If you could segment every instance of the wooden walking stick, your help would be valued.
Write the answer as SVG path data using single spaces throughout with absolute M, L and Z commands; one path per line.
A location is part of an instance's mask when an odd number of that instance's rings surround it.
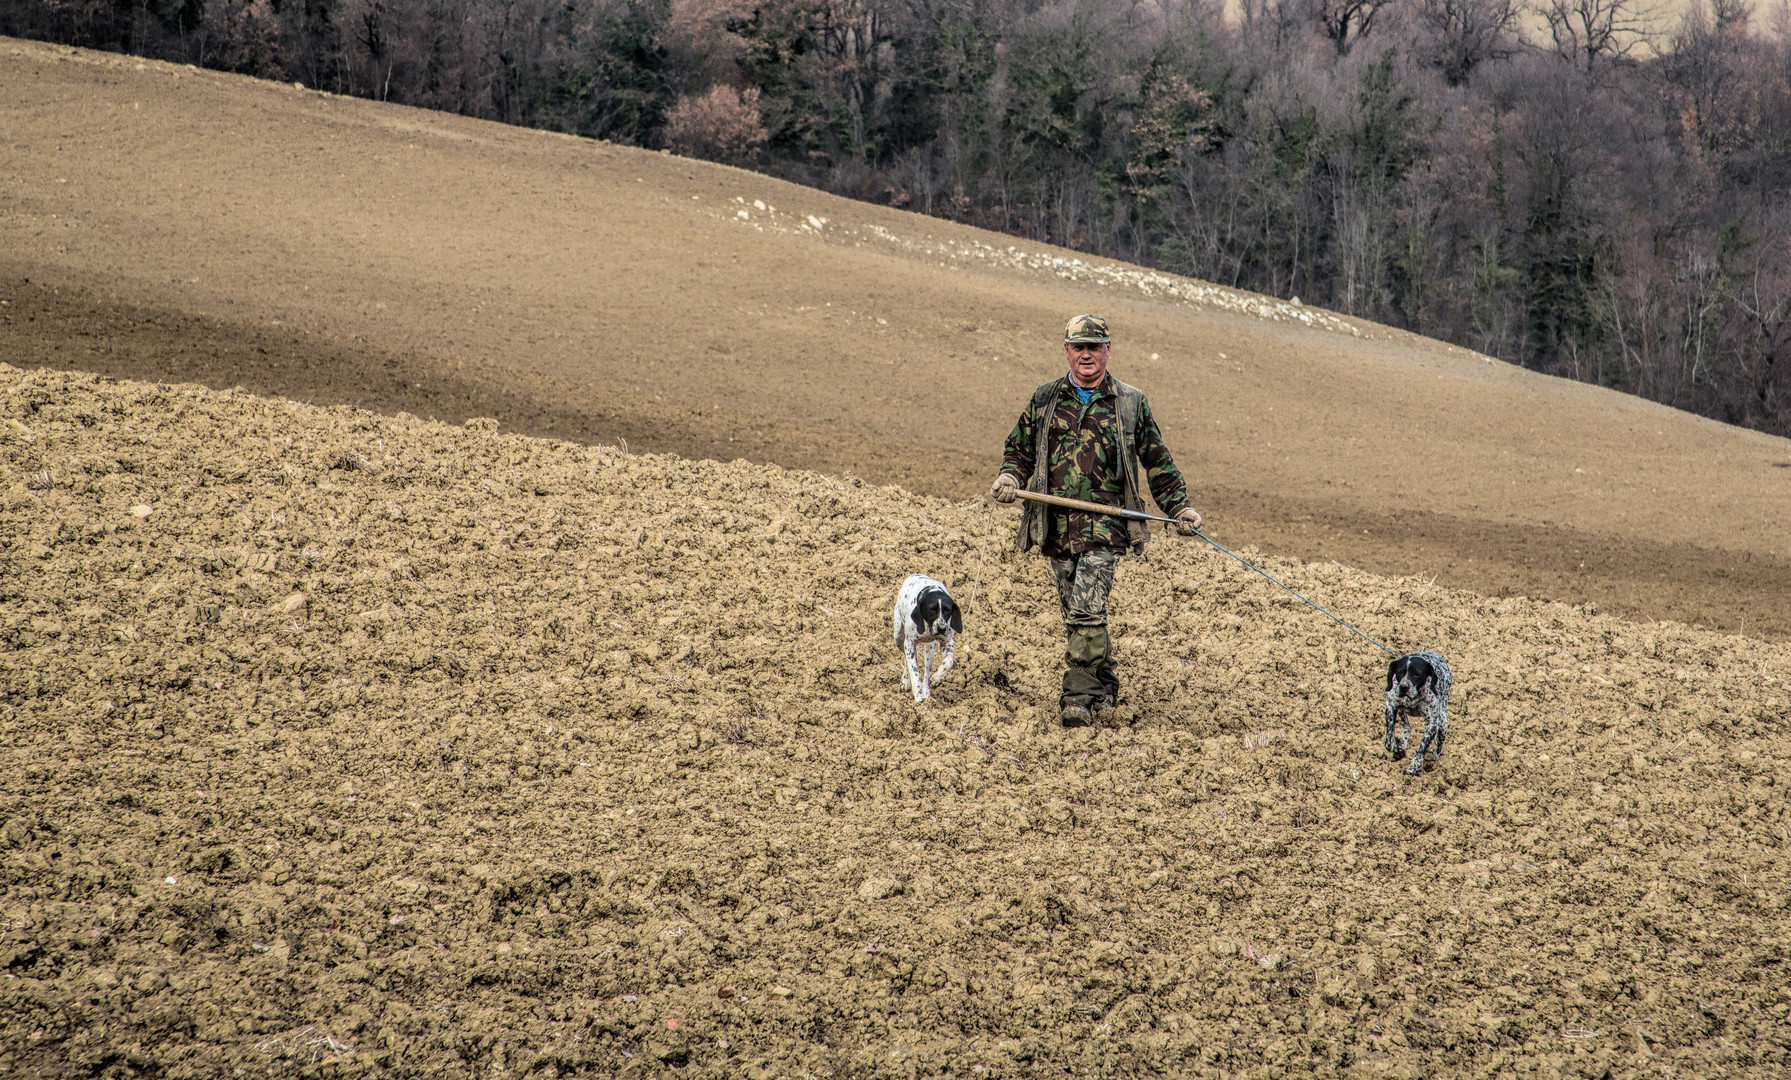
M 1014 492 L 1018 498 L 1086 512 L 1118 517 L 1129 520 L 1153 521 L 1179 527 L 1187 525 L 1184 521 L 1115 506 L 1018 489 Z

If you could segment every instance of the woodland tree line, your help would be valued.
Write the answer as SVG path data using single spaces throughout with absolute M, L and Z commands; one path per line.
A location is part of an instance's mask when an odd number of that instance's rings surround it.
M 0 32 L 139 54 L 732 162 L 825 189 L 1340 310 L 1442 338 L 1537 369 L 1609 386 L 1738 424 L 1791 436 L 1791 11 L 1734 0 L 1697 0 L 1663 21 L 1634 0 L 1244 0 L 1232 9 L 1204 0 L 0 0 Z

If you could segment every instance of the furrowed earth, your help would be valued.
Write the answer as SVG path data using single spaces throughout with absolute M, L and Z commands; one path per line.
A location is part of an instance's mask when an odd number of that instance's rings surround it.
M 488 420 L 456 426 L 203 389 L 0 367 L 0 578 L 5 590 L 0 658 L 1 1067 L 15 1075 L 688 1075 L 699 1076 L 1344 1075 L 1783 1076 L 1786 1065 L 1786 722 L 1791 646 L 1522 599 L 1494 599 L 1342 567 L 1242 553 L 1390 644 L 1438 647 L 1456 669 L 1449 748 L 1420 778 L 1406 778 L 1380 747 L 1382 656 L 1199 540 L 1163 537 L 1121 567 L 1114 622 L 1128 702 L 1114 725 L 1064 730 L 1051 714 L 1062 630 L 1041 564 L 1010 551 L 1013 512 L 768 466 L 679 459 L 505 434 Z M 900 692 L 888 610 L 900 578 L 918 570 L 944 578 L 968 611 L 958 667 L 926 704 Z
M 1787 1073 L 1786 765 L 1791 673 L 1791 444 L 1324 311 L 820 194 L 736 169 L 152 62 L 0 38 L 0 959 L 0 1072 L 30 1077 L 672 1075 L 793 1078 L 1034 1075 L 1776 1077 Z M 1114 321 L 1116 374 L 1145 388 L 1215 538 L 1395 649 L 1439 648 L 1456 672 L 1447 754 L 1412 779 L 1381 749 L 1383 654 L 1200 540 L 1165 536 L 1122 565 L 1113 608 L 1125 704 L 1111 725 L 1065 730 L 1053 716 L 1063 633 L 1041 561 L 1011 551 L 1015 510 L 976 502 L 1027 390 L 1062 371 L 1056 327 L 1085 309 Z M 911 572 L 943 578 L 967 611 L 957 668 L 923 706 L 900 690 L 889 606 Z

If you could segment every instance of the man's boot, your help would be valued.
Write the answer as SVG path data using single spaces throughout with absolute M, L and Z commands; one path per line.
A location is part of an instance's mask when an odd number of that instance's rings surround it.
M 1110 656 L 1104 669 L 1097 673 L 1101 679 L 1103 689 L 1101 697 L 1095 703 L 1094 710 L 1097 721 L 1105 718 L 1105 714 L 1116 708 L 1119 689 L 1119 684 L 1113 670 L 1114 665 Z
M 1060 701 L 1061 719 L 1066 726 L 1091 723 L 1098 713 L 1112 708 L 1118 685 L 1112 674 L 1111 644 L 1106 626 L 1074 626 L 1068 628 L 1068 639 L 1065 656 L 1066 668 L 1063 678 L 1063 693 Z

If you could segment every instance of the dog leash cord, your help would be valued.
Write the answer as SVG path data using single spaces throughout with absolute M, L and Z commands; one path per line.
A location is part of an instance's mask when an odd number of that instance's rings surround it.
M 1197 529 L 1194 534 L 1229 556 L 1283 589 L 1342 626 L 1389 655 L 1398 655 L 1393 651 L 1341 619 L 1217 542 Z
M 1140 511 L 1017 490 L 1015 496 L 1029 500 L 1132 520 L 1161 522 L 1179 528 L 1184 527 L 1186 523 L 1179 520 L 1150 514 Z M 1217 549 L 1265 578 L 1387 654 L 1397 656 L 1395 652 L 1228 549 L 1196 528 L 1192 534 L 1199 537 Z

